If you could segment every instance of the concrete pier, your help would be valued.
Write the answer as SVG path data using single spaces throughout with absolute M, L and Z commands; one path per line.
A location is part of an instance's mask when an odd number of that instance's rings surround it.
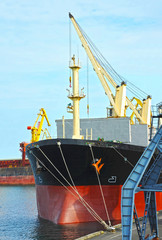
M 82 237 L 75 240 L 84 240 L 88 239 L 99 240 L 122 240 L 122 225 L 120 224 L 115 226 L 115 232 L 101 231 L 95 232 Z M 162 211 L 161 211 L 159 212 L 158 213 L 159 235 L 159 239 L 161 239 L 162 240 Z M 139 239 L 135 223 L 133 223 L 132 234 L 132 240 L 136 240 Z M 149 235 L 150 233 L 149 223 L 147 223 L 146 235 L 145 236 Z M 142 218 L 141 221 L 142 223 Z

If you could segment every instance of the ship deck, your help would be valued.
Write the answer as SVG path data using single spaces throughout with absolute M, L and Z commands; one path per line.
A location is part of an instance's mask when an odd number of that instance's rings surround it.
M 95 232 L 90 234 L 76 239 L 77 240 L 84 240 L 88 239 L 97 240 L 108 240 L 112 239 L 115 240 L 121 240 L 122 238 L 122 225 L 120 224 L 114 227 L 116 228 L 115 232 L 101 231 Z M 159 212 L 158 213 L 158 219 L 159 235 L 159 239 L 162 239 L 162 211 L 161 211 Z M 136 228 L 135 223 L 133 223 L 132 232 L 132 240 L 134 240 L 139 239 Z M 149 223 L 147 223 L 146 234 L 147 236 L 150 232 Z

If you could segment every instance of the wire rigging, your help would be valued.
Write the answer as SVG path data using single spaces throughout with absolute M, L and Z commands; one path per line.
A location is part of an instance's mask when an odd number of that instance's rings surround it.
M 69 65 L 70 67 L 71 57 L 71 22 L 69 18 Z M 69 87 L 71 87 L 71 68 L 69 68 Z
M 100 52 L 95 45 L 84 31 L 78 23 L 77 23 L 84 37 L 89 45 L 90 49 L 92 52 L 94 56 L 97 61 L 109 74 L 116 82 L 117 84 L 121 84 L 123 81 L 127 83 L 127 88 L 131 93 L 137 97 L 142 100 L 148 96 L 149 95 L 142 90 L 134 85 L 134 84 L 127 80 L 116 72 L 115 70 L 110 64 L 104 57 Z
M 87 114 L 89 118 L 89 66 L 88 55 L 87 57 Z
M 71 22 L 69 18 L 69 63 L 71 60 Z

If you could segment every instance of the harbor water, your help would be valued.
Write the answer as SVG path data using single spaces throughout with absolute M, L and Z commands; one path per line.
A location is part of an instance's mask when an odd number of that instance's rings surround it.
M 95 223 L 68 224 L 66 225 L 57 225 L 51 222 L 42 219 L 38 217 L 37 212 L 36 202 L 35 187 L 33 186 L 0 186 L 0 240 L 61 240 L 63 239 L 72 240 L 88 234 L 96 231 L 103 230 L 102 226 L 100 224 L 93 222 Z

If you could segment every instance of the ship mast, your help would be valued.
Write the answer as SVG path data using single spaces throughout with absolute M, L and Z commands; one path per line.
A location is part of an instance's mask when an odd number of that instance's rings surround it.
M 83 137 L 84 136 L 80 135 L 80 125 L 79 108 L 79 103 L 81 99 L 85 97 L 85 96 L 81 90 L 81 94 L 79 94 L 79 70 L 81 67 L 79 65 L 79 61 L 78 59 L 78 64 L 76 64 L 75 59 L 75 55 L 73 55 L 72 60 L 72 65 L 70 64 L 69 68 L 72 69 L 72 80 L 73 92 L 71 95 L 70 92 L 68 98 L 72 100 L 73 102 L 72 112 L 73 114 L 73 134 L 72 138 L 75 139 L 83 139 Z

